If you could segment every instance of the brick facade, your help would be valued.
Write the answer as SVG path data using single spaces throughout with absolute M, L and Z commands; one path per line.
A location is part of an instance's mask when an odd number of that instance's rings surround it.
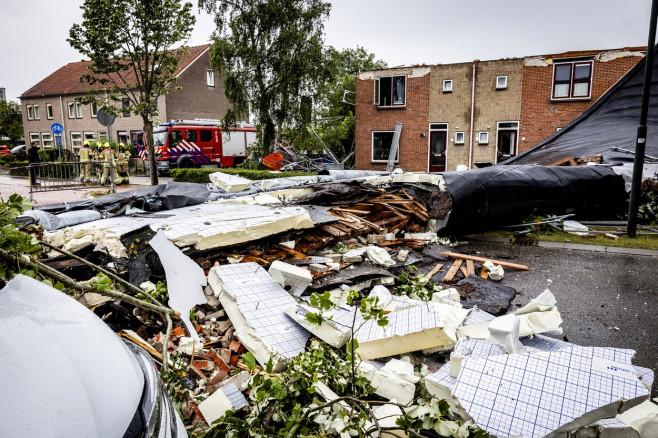
M 430 124 L 447 124 L 446 171 L 455 170 L 459 164 L 474 167 L 480 162 L 498 162 L 501 158 L 498 141 L 501 130 L 516 131 L 517 152 L 520 153 L 549 137 L 584 111 L 632 68 L 643 56 L 642 48 L 628 48 L 612 51 L 567 52 L 563 54 L 529 58 L 520 58 L 416 67 L 408 67 L 362 72 L 356 77 L 356 125 L 355 156 L 357 169 L 383 170 L 386 164 L 372 161 L 372 131 L 392 131 L 397 121 L 403 123 L 400 145 L 399 166 L 406 171 L 427 171 L 430 145 Z M 591 97 L 587 99 L 563 101 L 551 100 L 553 79 L 553 64 L 555 59 L 593 59 Z M 406 106 L 402 108 L 380 108 L 374 104 L 374 82 L 378 77 L 407 76 Z M 502 89 L 496 87 L 497 76 L 507 76 L 507 87 Z M 452 92 L 443 92 L 443 80 L 452 80 Z M 479 132 L 488 132 L 488 144 L 479 144 Z M 455 144 L 456 132 L 464 132 L 464 144 Z M 472 100 L 473 72 L 475 71 L 475 92 Z M 471 133 L 471 106 L 473 102 L 473 129 Z M 509 122 L 512 127 L 498 127 L 502 122 Z
M 355 117 L 356 121 L 355 144 L 355 160 L 357 169 L 385 170 L 386 162 L 372 163 L 372 131 L 393 131 L 397 122 L 403 122 L 399 146 L 399 166 L 403 169 L 409 171 L 427 171 L 428 142 L 427 135 L 428 126 L 430 73 L 430 67 L 415 67 L 402 69 L 383 70 L 365 73 L 357 76 L 356 81 L 356 102 Z M 406 106 L 402 108 L 378 108 L 374 103 L 374 78 L 393 75 L 406 75 Z
M 76 110 L 73 117 L 69 117 L 68 104 L 76 105 L 75 98 L 86 96 L 80 90 L 87 87 L 78 81 L 81 69 L 86 68 L 84 62 L 68 64 L 33 87 L 21 96 L 24 136 L 26 143 L 30 142 L 31 134 L 38 134 L 41 148 L 50 134 L 50 126 L 57 121 L 65 127 L 62 142 L 66 149 L 76 149 L 84 143 L 85 137 L 97 139 L 106 133 L 106 127 L 100 124 L 92 114 L 90 105 L 83 104 L 80 118 Z M 155 124 L 176 119 L 192 119 L 196 118 L 221 119 L 228 105 L 223 93 L 223 79 L 214 72 L 214 86 L 208 86 L 206 72 L 210 68 L 208 46 L 190 48 L 189 59 L 182 60 L 177 84 L 181 89 L 159 97 L 158 102 L 159 119 Z M 144 128 L 142 118 L 133 114 L 117 117 L 111 127 L 111 140 L 118 140 L 120 134 L 124 136 L 121 140 L 127 143 L 138 132 Z M 27 106 L 39 106 L 39 119 L 28 120 Z M 52 105 L 52 119 L 48 119 L 46 105 Z M 68 82 L 73 74 L 75 81 Z
M 523 69 L 523 89 L 521 115 L 521 139 L 519 146 L 521 151 L 525 151 L 556 133 L 558 128 L 562 128 L 586 110 L 643 58 L 643 48 L 629 48 L 618 51 L 602 52 L 568 52 L 564 54 L 538 57 L 526 58 Z M 576 59 L 593 60 L 591 90 L 591 98 L 580 100 L 552 100 L 554 60 Z

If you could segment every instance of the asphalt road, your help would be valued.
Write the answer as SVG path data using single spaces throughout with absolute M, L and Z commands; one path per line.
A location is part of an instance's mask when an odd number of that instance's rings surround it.
M 529 272 L 506 269 L 502 284 L 515 288 L 520 292 L 511 304 L 513 309 L 523 305 L 547 288 L 555 295 L 563 320 L 564 335 L 569 342 L 585 346 L 604 346 L 633 349 L 637 352 L 633 364 L 653 369 L 658 377 L 658 256 L 644 256 L 609 254 L 585 251 L 518 246 L 506 243 L 478 242 L 473 241 L 454 249 L 458 252 L 477 251 L 483 256 L 494 258 L 514 257 L 510 262 L 529 266 Z M 658 396 L 658 385 L 654 384 L 652 396 Z

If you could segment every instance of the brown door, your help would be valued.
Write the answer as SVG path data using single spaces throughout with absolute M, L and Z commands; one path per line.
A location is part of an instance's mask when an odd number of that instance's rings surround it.
M 447 131 L 430 131 L 430 159 L 429 172 L 445 172 L 446 154 L 446 149 Z

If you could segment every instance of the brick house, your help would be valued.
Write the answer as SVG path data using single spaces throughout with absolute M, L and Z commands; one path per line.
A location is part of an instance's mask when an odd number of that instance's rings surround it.
M 83 97 L 87 89 L 97 89 L 102 93 L 102 85 L 91 86 L 78 80 L 84 74 L 88 74 L 89 60 L 65 65 L 32 87 L 20 96 L 23 116 L 24 137 L 26 142 L 37 141 L 40 147 L 55 147 L 55 140 L 50 130 L 51 124 L 57 122 L 64 126 L 64 131 L 61 137 L 62 147 L 74 151 L 80 148 L 85 140 L 107 138 L 107 128 L 99 123 L 96 118 L 97 108 L 95 104 L 87 105 L 75 101 L 76 97 Z M 209 45 L 189 47 L 188 53 L 181 58 L 176 75 L 178 79 L 176 85 L 182 88 L 158 98 L 159 120 L 163 122 L 175 119 L 192 119 L 196 118 L 219 119 L 223 116 L 228 105 L 223 93 L 223 79 L 216 73 L 211 70 L 209 56 Z M 142 118 L 130 112 L 126 112 L 112 123 L 111 139 L 126 143 L 133 143 L 137 133 L 143 129 Z
M 550 135 L 580 114 L 639 61 L 643 55 L 640 47 L 613 51 L 572 52 L 556 55 L 439 65 L 404 67 L 363 72 L 356 76 L 356 123 L 355 156 L 357 169 L 385 170 L 395 123 L 402 122 L 397 164 L 404 170 L 437 172 L 454 170 L 460 165 L 471 168 L 501 161 L 522 152 Z

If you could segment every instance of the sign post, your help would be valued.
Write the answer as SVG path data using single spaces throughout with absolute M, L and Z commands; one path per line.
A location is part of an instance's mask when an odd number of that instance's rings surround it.
M 97 119 L 100 124 L 107 127 L 107 132 L 108 144 L 110 144 L 110 159 L 109 157 L 110 168 L 109 177 L 111 181 L 111 193 L 115 193 L 115 182 L 113 177 L 114 173 L 113 160 L 113 156 L 111 146 L 111 132 L 110 127 L 113 123 L 115 119 L 112 115 L 106 112 L 104 107 L 98 110 L 97 115 Z
M 58 154 L 60 161 L 61 159 L 61 133 L 62 135 L 64 129 L 62 124 L 56 122 L 52 124 L 51 124 L 50 128 L 51 132 L 55 135 L 55 143 L 58 150 Z

